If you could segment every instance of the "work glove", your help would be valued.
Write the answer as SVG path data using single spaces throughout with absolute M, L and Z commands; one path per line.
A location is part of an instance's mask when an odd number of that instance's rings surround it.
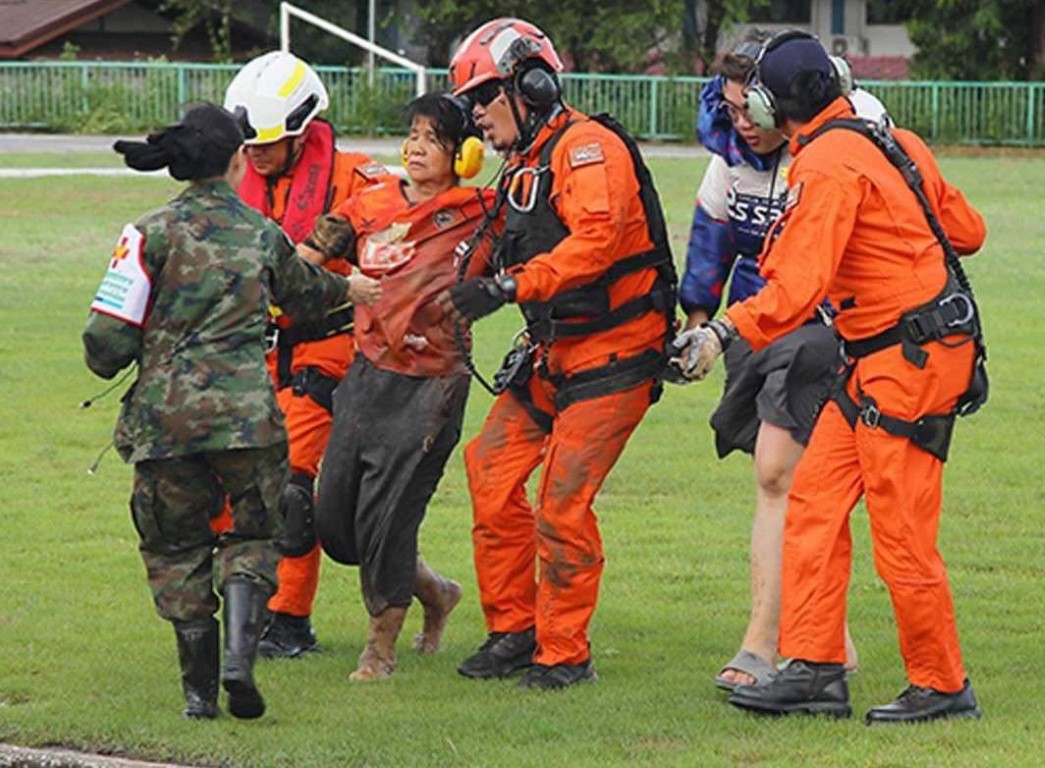
M 355 245 L 356 234 L 349 220 L 342 216 L 327 213 L 317 219 L 312 230 L 304 241 L 304 245 L 322 253 L 327 259 L 344 258 Z
M 454 285 L 448 292 L 449 300 L 457 314 L 466 320 L 472 321 L 490 314 L 506 303 L 515 300 L 516 284 L 513 277 L 506 275 L 500 275 L 496 278 L 486 277 L 473 278 Z
M 668 362 L 678 372 L 685 381 L 699 381 L 706 377 L 713 367 L 715 362 L 737 335 L 734 327 L 722 321 L 714 320 L 701 326 L 684 331 L 676 337 L 672 344 L 675 354 Z

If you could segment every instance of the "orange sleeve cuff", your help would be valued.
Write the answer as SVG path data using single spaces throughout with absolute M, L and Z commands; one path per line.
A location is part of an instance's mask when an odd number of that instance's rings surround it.
M 760 330 L 753 315 L 745 306 L 746 302 L 732 304 L 726 311 L 725 315 L 735 326 L 739 335 L 750 344 L 753 349 L 757 351 L 769 345 L 773 341 Z

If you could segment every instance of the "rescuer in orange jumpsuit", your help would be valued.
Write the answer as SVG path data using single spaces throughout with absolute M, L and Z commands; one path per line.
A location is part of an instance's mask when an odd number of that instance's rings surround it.
M 495 255 L 496 277 L 479 277 L 456 285 L 444 299 L 463 317 L 474 320 L 509 302 L 519 303 L 526 322 L 530 364 L 520 368 L 507 391 L 498 396 L 480 434 L 466 448 L 465 459 L 474 513 L 473 544 L 480 595 L 489 636 L 477 652 L 458 666 L 460 674 L 474 678 L 504 677 L 526 667 L 522 687 L 557 688 L 595 678 L 587 636 L 605 560 L 592 503 L 630 436 L 659 392 L 666 343 L 673 324 L 675 276 L 658 199 L 633 141 L 614 125 L 587 117 L 563 103 L 556 73 L 563 67 L 549 39 L 533 25 L 517 19 L 497 19 L 481 26 L 462 43 L 449 68 L 455 94 L 470 100 L 476 122 L 488 142 L 509 157 L 501 188 L 507 197 L 505 231 Z M 527 501 L 525 482 L 539 465 L 542 473 L 534 506 Z
M 240 114 L 247 128 L 248 172 L 238 190 L 245 202 L 280 224 L 293 242 L 302 243 L 317 218 L 364 187 L 388 178 L 385 167 L 363 154 L 337 151 L 332 125 L 316 117 L 330 102 L 320 77 L 304 62 L 287 52 L 270 52 L 247 63 L 230 83 L 225 100 L 226 109 Z M 294 326 L 276 309 L 269 321 L 272 350 L 266 357 L 288 429 L 292 478 L 284 497 L 284 531 L 281 544 L 283 556 L 277 570 L 279 588 L 267 604 L 273 616 L 258 646 L 262 658 L 294 657 L 318 647 L 310 619 L 318 582 L 321 552 L 316 540 L 313 509 L 314 483 L 331 429 L 331 392 L 346 372 L 354 354 L 351 307 L 345 306 L 330 313 L 323 321 Z M 342 259 L 324 263 L 330 271 L 348 275 L 352 266 Z
M 747 108 L 756 124 L 778 126 L 789 137 L 794 160 L 788 178 L 789 194 L 784 213 L 769 234 L 760 269 L 768 284 L 756 295 L 727 309 L 725 319 L 679 335 L 679 365 L 688 378 L 702 378 L 727 344 L 739 334 L 757 351 L 805 322 L 826 297 L 839 312 L 834 323 L 847 352 L 847 370 L 816 425 L 790 491 L 784 538 L 780 654 L 793 660 L 771 682 L 756 686 L 738 686 L 729 701 L 739 707 L 765 713 L 805 712 L 849 716 L 851 709 L 844 672 L 846 599 L 851 557 L 849 513 L 862 496 L 866 501 L 878 573 L 890 589 L 909 686 L 895 702 L 869 710 L 867 723 L 912 722 L 947 717 L 978 717 L 980 713 L 962 661 L 946 570 L 936 546 L 942 494 L 942 470 L 956 410 L 973 393 L 981 341 L 978 317 L 960 266 L 949 270 L 943 248 L 914 192 L 874 139 L 907 153 L 920 171 L 926 200 L 956 254 L 978 251 L 986 237 L 983 219 L 941 175 L 931 153 L 915 134 L 901 130 L 865 136 L 830 76 L 831 64 L 819 43 L 805 33 L 788 31 L 767 42 L 759 56 L 756 77 L 747 94 Z

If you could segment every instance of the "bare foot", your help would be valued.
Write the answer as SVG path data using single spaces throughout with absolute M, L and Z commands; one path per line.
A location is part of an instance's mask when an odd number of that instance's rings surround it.
M 356 682 L 382 680 L 390 677 L 395 669 L 395 660 L 384 658 L 367 648 L 360 657 L 357 668 L 349 677 L 350 681 Z
M 719 676 L 724 680 L 733 685 L 756 685 L 758 681 L 753 675 L 734 669 L 727 669 Z
M 424 655 L 430 655 L 435 653 L 441 645 L 441 639 L 450 613 L 461 599 L 463 592 L 460 584 L 455 581 L 443 578 L 439 594 L 439 598 L 435 603 L 423 604 L 424 612 L 423 630 L 414 636 L 413 643 L 414 650 Z

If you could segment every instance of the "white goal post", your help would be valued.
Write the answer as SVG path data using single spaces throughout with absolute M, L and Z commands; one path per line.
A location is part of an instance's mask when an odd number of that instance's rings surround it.
M 321 18 L 288 2 L 280 2 L 280 43 L 282 51 L 288 52 L 290 48 L 290 23 L 291 15 L 362 48 L 367 51 L 415 73 L 416 77 L 416 96 L 423 95 L 426 91 L 426 68 L 396 53 L 375 44 L 370 41 Z

